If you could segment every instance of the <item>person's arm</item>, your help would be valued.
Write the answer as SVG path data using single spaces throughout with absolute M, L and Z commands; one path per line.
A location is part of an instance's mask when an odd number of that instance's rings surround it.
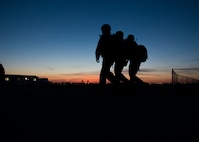
M 100 45 L 101 41 L 102 40 L 99 40 L 97 46 L 95 53 L 96 58 L 96 62 L 99 63 L 99 60 L 101 53 L 100 49 L 101 50 L 100 48 L 101 44 Z

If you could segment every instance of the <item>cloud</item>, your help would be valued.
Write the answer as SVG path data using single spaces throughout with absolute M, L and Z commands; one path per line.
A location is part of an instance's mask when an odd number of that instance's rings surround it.
M 159 72 L 160 70 L 161 69 L 156 69 L 146 68 L 142 68 L 144 69 L 140 69 L 139 72 Z
M 56 69 L 49 67 L 47 67 L 47 70 L 54 71 Z
M 145 72 L 149 73 L 162 72 L 167 72 L 170 70 L 166 69 L 168 70 L 164 69 L 150 68 L 139 68 L 141 69 L 137 72 L 144 73 Z M 123 71 L 123 72 L 128 73 L 128 68 L 125 68 Z
M 91 75 L 99 75 L 99 71 L 91 71 L 87 72 L 80 72 L 72 73 L 60 74 L 58 75 L 67 76 L 78 76 Z
M 187 70 L 194 71 L 199 71 L 199 68 L 174 68 L 174 70 L 186 70 L 189 71 Z

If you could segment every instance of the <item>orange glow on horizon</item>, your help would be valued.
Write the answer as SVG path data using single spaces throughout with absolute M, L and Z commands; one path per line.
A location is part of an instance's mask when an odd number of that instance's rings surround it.
M 64 82 L 79 83 L 81 82 L 90 83 L 99 83 L 99 75 L 95 75 L 83 74 L 84 75 L 80 75 L 74 76 L 75 75 L 61 76 L 51 75 L 47 77 L 48 76 L 40 76 L 40 78 L 49 78 L 47 79 L 51 82 L 57 83 Z M 171 75 L 169 74 L 163 74 L 159 75 L 155 74 L 139 74 L 139 72 L 137 76 L 144 81 L 148 83 L 171 83 Z M 128 75 L 124 75 L 128 78 L 129 79 Z M 107 79 L 107 83 L 109 82 Z
M 98 83 L 99 81 L 99 75 L 81 75 L 73 76 L 75 75 L 67 76 L 62 77 L 64 76 L 56 76 L 50 75 L 52 76 L 46 77 L 44 78 L 48 78 L 49 81 L 52 82 L 56 83 L 61 82 L 65 82 L 78 83 L 82 82 L 89 83 Z
M 11 74 L 34 75 L 39 77 L 40 78 L 49 78 L 47 79 L 51 82 L 57 83 L 64 82 L 78 83 L 83 82 L 88 83 L 99 83 L 99 72 L 101 71 L 92 71 L 94 72 L 73 73 L 63 74 L 65 73 L 55 74 L 51 74 L 45 73 L 47 74 L 41 73 L 43 74 L 38 74 L 34 72 L 35 73 L 23 73 L 25 72 L 20 73 L 16 72 L 18 73 L 7 72 L 7 74 Z M 137 76 L 145 82 L 150 83 L 171 83 L 171 72 L 167 71 L 157 71 L 143 72 L 141 71 L 137 73 Z M 129 79 L 129 76 L 127 71 L 124 71 L 124 75 Z M 108 79 L 107 82 L 108 84 Z

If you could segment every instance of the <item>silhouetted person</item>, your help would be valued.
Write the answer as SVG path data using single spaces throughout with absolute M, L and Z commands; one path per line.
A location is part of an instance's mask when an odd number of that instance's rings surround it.
M 117 79 L 118 80 L 123 83 L 129 83 L 129 81 L 122 73 L 122 69 L 123 71 L 124 66 L 126 66 L 128 62 L 126 56 L 125 57 L 125 52 L 127 52 L 125 48 L 124 41 L 124 35 L 122 31 L 117 31 L 115 35 L 114 36 L 114 42 L 115 54 L 114 52 L 115 56 L 115 64 L 114 68 L 115 76 Z
M 113 74 L 110 70 L 110 69 L 114 62 L 114 57 L 112 51 L 113 53 L 113 35 L 111 35 L 111 28 L 109 24 L 105 24 L 101 26 L 102 35 L 100 35 L 100 38 L 98 42 L 95 54 L 96 56 L 96 60 L 99 64 L 99 60 L 100 56 L 103 58 L 101 71 L 100 73 L 100 77 L 99 82 L 102 86 L 106 84 L 106 79 L 113 83 L 117 83 L 117 82 L 114 75 Z
M 5 72 L 4 68 L 2 64 L 0 64 L 0 85 L 3 85 L 5 80 Z
M 129 59 L 130 63 L 129 64 L 129 69 L 130 83 L 145 84 L 145 82 L 143 82 L 140 78 L 139 79 L 136 75 L 139 70 L 141 63 L 142 62 L 146 61 L 147 57 L 147 51 L 144 51 L 144 49 L 147 49 L 142 45 L 138 45 L 134 39 L 134 35 L 128 35 L 128 36 L 125 41 L 125 45 L 128 49 L 127 55 Z

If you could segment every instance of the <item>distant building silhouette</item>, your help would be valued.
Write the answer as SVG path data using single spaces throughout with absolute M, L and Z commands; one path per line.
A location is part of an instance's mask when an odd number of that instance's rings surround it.
M 5 74 L 5 79 L 4 77 L 5 83 L 5 84 L 10 85 L 40 85 L 49 84 L 48 78 L 40 78 L 36 76 L 28 75 L 17 75 Z

